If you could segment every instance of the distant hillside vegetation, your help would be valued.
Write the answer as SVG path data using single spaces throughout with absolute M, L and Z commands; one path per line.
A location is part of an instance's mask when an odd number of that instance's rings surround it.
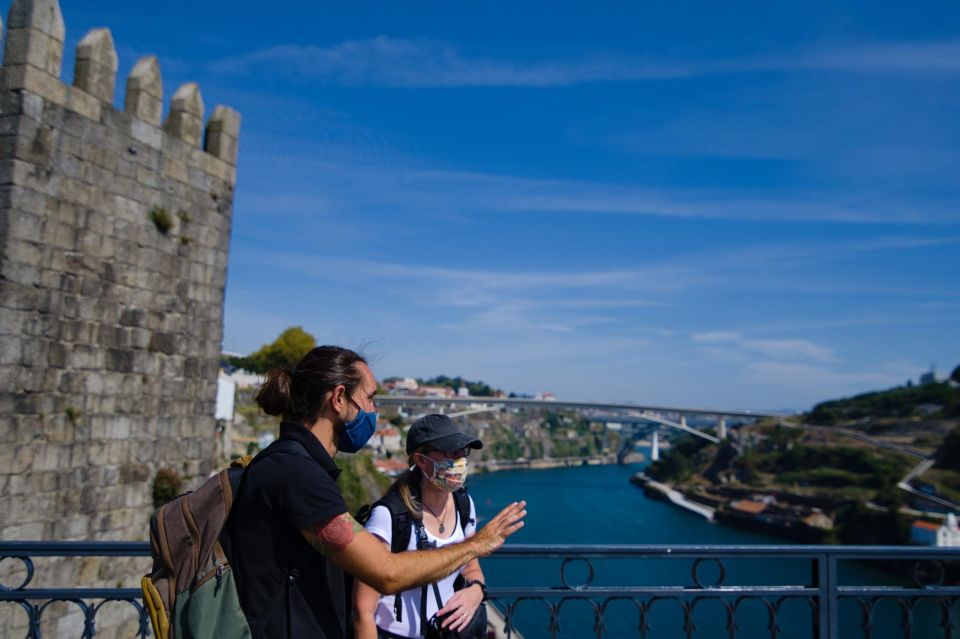
M 887 390 L 866 393 L 849 398 L 826 401 L 816 405 L 806 419 L 807 423 L 829 425 L 863 419 L 903 418 L 918 415 L 939 418 L 960 416 L 960 389 L 945 382 L 912 386 L 908 385 Z
M 466 380 L 459 376 L 455 377 L 451 377 L 444 375 L 440 375 L 426 380 L 420 379 L 415 380 L 421 385 L 434 386 L 445 386 L 455 390 L 463 387 L 467 388 L 471 396 L 484 397 L 492 397 L 498 390 L 481 381 L 474 381 Z
M 954 471 L 960 472 L 960 425 L 949 433 L 935 455 L 936 463 L 936 467 Z

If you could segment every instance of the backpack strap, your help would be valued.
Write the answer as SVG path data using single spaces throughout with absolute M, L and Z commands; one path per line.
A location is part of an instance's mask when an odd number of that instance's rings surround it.
M 228 472 L 232 494 L 237 496 L 250 469 L 259 462 L 276 453 L 288 453 L 313 459 L 301 443 L 291 438 L 283 438 L 273 442 L 259 453 L 244 467 L 231 467 Z M 289 630 L 289 590 L 299 577 L 299 572 L 296 567 L 288 566 L 286 579 L 283 588 L 278 588 L 266 610 L 270 611 L 251 622 L 251 618 L 247 616 L 248 624 L 255 626 L 258 631 L 263 631 L 262 620 L 268 619 L 284 604 L 287 608 L 287 622 Z M 230 555 L 229 536 L 221 533 L 221 541 L 226 541 L 227 545 L 221 544 L 226 553 L 228 561 Z
M 416 546 L 417 550 L 421 550 L 429 548 L 433 548 L 437 546 L 436 542 L 429 542 L 426 531 L 422 521 L 415 519 L 413 524 L 416 535 Z M 421 587 L 420 608 L 420 632 L 421 636 L 425 636 L 428 620 L 426 615 L 427 599 L 427 583 Z M 432 584 L 439 609 L 442 605 L 437 584 L 434 581 Z M 399 602 L 399 592 L 397 596 Z
M 391 517 L 391 553 L 397 553 L 406 551 L 409 544 L 411 532 L 411 525 L 415 521 L 400 496 L 394 491 L 388 491 L 385 495 L 371 505 L 369 511 L 378 506 L 382 506 L 388 509 Z M 402 623 L 402 603 L 401 592 L 395 594 L 394 610 L 397 621 Z M 361 512 L 369 518 L 369 512 L 361 508 Z
M 461 527 L 465 535 L 467 525 L 476 523 L 475 519 L 470 517 L 471 505 L 469 496 L 467 492 L 467 488 L 464 486 L 453 493 L 454 502 L 459 516 Z

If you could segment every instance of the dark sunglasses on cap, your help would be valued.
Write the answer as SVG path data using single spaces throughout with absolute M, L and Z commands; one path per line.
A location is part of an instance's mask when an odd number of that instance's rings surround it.
M 463 457 L 469 457 L 471 449 L 469 448 L 463 448 L 448 452 L 442 451 L 438 449 L 426 447 L 421 452 L 425 455 L 429 453 L 438 452 L 448 459 L 455 459 Z

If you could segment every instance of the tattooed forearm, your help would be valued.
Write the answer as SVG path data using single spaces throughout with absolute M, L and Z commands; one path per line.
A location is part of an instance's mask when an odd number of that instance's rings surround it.
M 305 538 L 316 551 L 326 556 L 341 552 L 353 541 L 355 534 L 364 528 L 348 513 L 344 513 L 326 521 L 315 525 L 309 530 L 302 531 Z

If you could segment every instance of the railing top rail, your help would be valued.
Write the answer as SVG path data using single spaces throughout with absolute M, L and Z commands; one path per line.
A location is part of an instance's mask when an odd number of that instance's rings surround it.
M 695 556 L 722 557 L 763 557 L 767 556 L 806 557 L 829 555 L 839 558 L 878 557 L 910 559 L 915 558 L 950 556 L 960 560 L 960 548 L 912 546 L 783 545 L 778 544 L 746 545 L 678 545 L 542 544 L 506 544 L 497 551 L 498 555 L 576 556 L 591 557 L 614 556 L 641 556 L 690 557 Z M 0 556 L 10 557 L 69 556 L 143 556 L 150 554 L 150 544 L 144 541 L 0 541 Z
M 960 561 L 960 548 L 931 547 L 927 546 L 866 546 L 840 545 L 782 545 L 778 544 L 738 545 L 622 545 L 506 544 L 496 553 L 506 555 L 545 554 L 571 556 L 666 556 L 689 557 L 695 556 L 724 557 L 742 556 L 749 557 L 779 556 L 796 557 L 806 557 L 830 555 L 839 558 L 876 557 L 913 558 L 954 556 Z
M 150 554 L 150 543 L 143 541 L 41 541 L 0 541 L 0 556 L 9 557 L 33 557 L 52 556 L 56 557 L 73 556 L 142 556 Z

